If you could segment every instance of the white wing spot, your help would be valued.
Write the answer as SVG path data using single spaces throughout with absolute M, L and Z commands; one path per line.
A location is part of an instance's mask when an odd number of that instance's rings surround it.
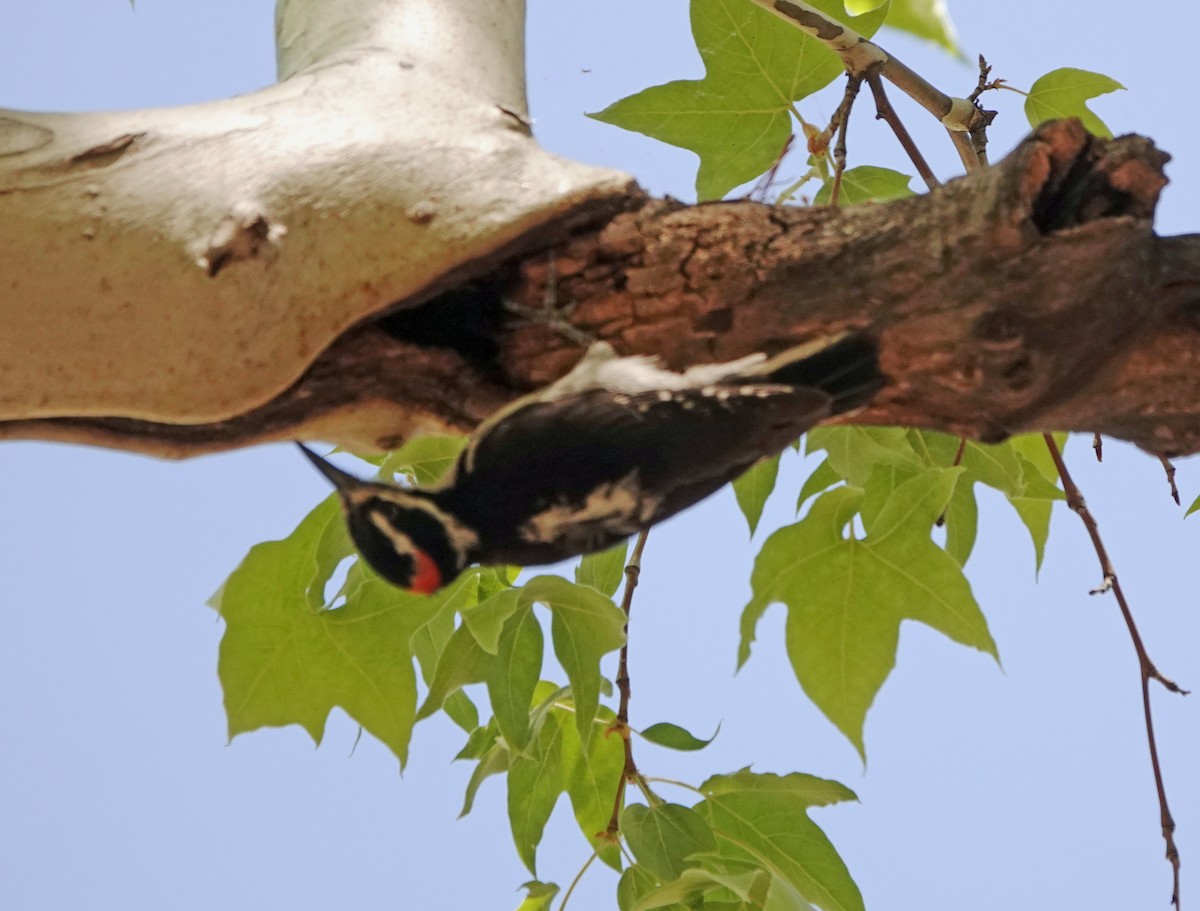
M 520 537 L 532 543 L 547 543 L 565 541 L 584 548 L 592 548 L 593 542 L 635 533 L 655 513 L 658 503 L 652 498 L 642 498 L 641 493 L 637 470 L 614 483 L 602 485 L 594 490 L 582 505 L 554 505 L 531 517 L 519 530 Z

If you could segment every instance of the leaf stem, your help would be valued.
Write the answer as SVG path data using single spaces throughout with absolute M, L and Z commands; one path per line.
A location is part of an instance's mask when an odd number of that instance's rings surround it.
M 569 900 L 575 889 L 582 879 L 584 875 L 599 854 L 599 849 L 597 848 L 582 866 L 572 881 L 565 894 L 562 901 L 559 906 L 559 911 L 565 911 Z

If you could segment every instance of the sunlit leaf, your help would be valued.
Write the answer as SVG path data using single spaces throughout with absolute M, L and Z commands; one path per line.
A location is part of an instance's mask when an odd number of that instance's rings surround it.
M 606 550 L 584 556 L 575 571 L 576 582 L 583 585 L 589 585 L 609 597 L 613 596 L 623 580 L 629 541 L 624 541 L 619 544 Z
M 753 597 L 743 613 L 740 664 L 747 658 L 758 618 L 770 603 L 779 601 L 789 606 L 785 640 L 794 671 L 805 692 L 862 753 L 862 727 L 867 709 L 893 666 L 901 620 L 914 619 L 931 626 L 956 641 L 995 655 L 995 644 L 958 563 L 931 540 L 930 529 L 947 504 L 961 469 L 927 470 L 896 488 L 874 521 L 865 540 L 844 536 L 844 531 L 863 501 L 863 492 L 850 488 L 836 489 L 820 496 L 804 520 L 773 533 L 759 554 L 752 577 Z
M 515 911 L 550 911 L 553 900 L 561 889 L 555 884 L 532 881 L 526 883 L 522 886 L 527 892 L 526 898 Z
M 751 537 L 755 532 L 766 502 L 775 487 L 779 466 L 779 455 L 760 461 L 733 482 L 733 488 L 737 502 L 748 524 Z
M 695 811 L 681 805 L 664 803 L 649 807 L 635 803 L 626 807 L 621 817 L 621 830 L 638 863 L 661 881 L 667 882 L 678 878 L 688 865 L 687 859 L 696 852 L 715 851 L 717 846 L 713 833 L 703 816 Z
M 428 486 L 441 481 L 467 443 L 467 437 L 459 435 L 424 434 L 410 439 L 402 447 L 387 454 L 380 464 L 381 474 L 386 478 L 400 473 L 420 486 Z
M 821 449 L 827 453 L 826 460 L 833 471 L 853 485 L 862 487 L 878 465 L 908 465 L 914 468 L 922 467 L 922 461 L 914 451 L 903 428 L 844 426 L 844 427 L 816 427 L 806 435 L 806 452 L 810 454 Z
M 312 610 L 306 596 L 315 575 L 318 544 L 330 521 L 330 506 L 324 503 L 306 517 L 287 539 L 256 545 L 222 587 L 217 607 L 227 627 L 220 646 L 218 672 L 224 691 L 230 736 L 265 726 L 300 724 L 319 744 L 330 709 L 339 706 L 367 731 L 384 742 L 404 764 L 415 715 L 416 683 L 411 640 L 415 632 L 443 607 L 446 596 L 426 597 L 403 592 L 382 582 L 370 581 L 358 586 L 346 605 L 336 610 Z
M 534 690 L 540 678 L 544 648 L 544 640 L 540 623 L 530 607 L 519 608 L 507 621 L 499 640 L 497 656 L 487 664 L 485 677 L 494 715 L 502 733 L 514 751 L 524 750 L 529 738 L 529 716 Z
M 962 57 L 954 27 L 950 19 L 945 0 L 892 0 L 891 9 L 883 26 L 906 32 L 937 44 L 950 53 Z M 847 0 L 847 8 L 856 13 L 861 13 L 881 5 L 879 0 Z
M 551 609 L 551 631 L 555 654 L 569 679 L 576 708 L 576 725 L 585 744 L 590 737 L 599 700 L 600 684 L 599 662 L 603 655 L 620 647 L 624 641 L 625 615 L 611 600 L 590 587 L 574 584 L 560 577 L 544 575 L 533 579 L 522 588 L 521 604 L 527 605 L 538 601 Z
M 797 500 L 796 509 L 798 513 L 808 499 L 825 490 L 842 480 L 842 476 L 837 473 L 830 465 L 829 461 L 825 458 L 806 479 L 802 486 Z
M 712 737 L 706 740 L 699 738 L 680 726 L 667 722 L 662 722 L 651 725 L 640 732 L 641 737 L 648 741 L 664 747 L 681 751 L 694 751 L 702 749 L 713 741 L 719 731 L 719 727 Z
M 1036 79 L 1025 100 L 1025 112 L 1030 124 L 1035 127 L 1047 120 L 1071 117 L 1079 118 L 1087 130 L 1096 136 L 1111 138 L 1113 134 L 1104 122 L 1090 110 L 1085 102 L 1098 96 L 1126 88 L 1118 82 L 1102 74 L 1074 68 L 1059 68 Z
M 693 151 L 701 158 L 695 187 L 701 199 L 718 198 L 767 170 L 776 161 L 793 129 L 792 104 L 832 82 L 845 71 L 841 60 L 827 46 L 746 0 L 691 0 L 691 27 L 707 75 L 699 80 L 681 80 L 650 88 L 617 102 L 591 117 Z M 840 0 L 808 0 L 814 7 L 851 25 L 860 34 L 871 36 L 886 16 L 886 6 L 858 17 L 849 17 Z
M 607 838 L 607 827 L 612 815 L 618 784 L 623 773 L 625 757 L 623 742 L 619 736 L 593 736 L 585 746 L 581 741 L 575 727 L 563 716 L 560 721 L 564 783 L 577 822 L 582 832 L 602 860 L 615 869 L 620 868 L 620 851 L 616 844 Z M 602 705 L 596 717 L 602 731 L 614 722 L 616 714 Z
M 807 815 L 808 809 L 856 799 L 853 792 L 836 782 L 797 773 L 783 776 L 742 771 L 731 775 L 713 776 L 700 787 L 707 798 L 695 807 L 698 813 L 707 819 L 717 840 L 719 854 L 730 859 L 750 861 L 790 885 L 806 900 L 827 911 L 863 911 L 862 896 L 839 855 L 822 830 Z
M 453 632 L 439 658 L 434 675 L 429 685 L 429 691 L 416 716 L 418 721 L 427 717 L 441 708 L 449 695 L 468 685 L 484 681 L 492 659 L 481 647 L 465 626 L 460 626 Z
M 524 755 L 513 757 L 508 774 L 508 812 L 512 834 L 519 857 L 532 874 L 536 876 L 536 854 L 546 823 L 563 788 L 561 755 L 562 745 L 558 720 L 552 715 L 546 717 L 534 747 Z
M 891 169 L 874 166 L 857 166 L 843 172 L 838 202 L 840 207 L 871 202 L 882 202 L 915 195 L 910 187 L 911 176 Z M 828 179 L 822 186 L 814 198 L 814 205 L 827 205 L 831 202 L 833 181 Z

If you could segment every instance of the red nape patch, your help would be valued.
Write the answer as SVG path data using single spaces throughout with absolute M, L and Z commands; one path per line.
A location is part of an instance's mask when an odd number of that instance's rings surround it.
M 410 590 L 424 594 L 431 594 L 437 591 L 443 584 L 440 571 L 432 559 L 422 550 L 415 548 L 413 554 L 415 569 L 410 586 Z

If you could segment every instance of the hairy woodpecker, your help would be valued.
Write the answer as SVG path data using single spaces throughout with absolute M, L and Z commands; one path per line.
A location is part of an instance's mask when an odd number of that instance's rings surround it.
M 682 373 L 662 369 L 652 357 L 619 357 L 608 343 L 594 343 L 572 371 L 546 388 L 518 400 L 481 424 L 444 480 L 437 487 L 409 488 L 360 481 L 299 444 L 302 451 L 340 493 L 352 538 L 369 565 L 399 587 L 429 593 L 452 581 L 468 564 L 547 564 L 608 547 L 708 497 L 764 457 L 775 454 L 823 418 L 862 406 L 883 385 L 874 342 L 862 334 L 847 334 L 771 357 L 759 354 L 726 363 L 695 366 Z

